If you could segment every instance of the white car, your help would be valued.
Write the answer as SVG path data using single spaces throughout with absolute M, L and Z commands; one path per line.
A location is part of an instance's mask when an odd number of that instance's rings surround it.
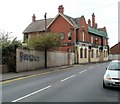
M 113 62 L 112 60 L 106 69 L 106 71 L 104 75 L 103 84 L 103 88 L 112 87 L 116 87 L 120 88 L 120 60 L 114 60 Z

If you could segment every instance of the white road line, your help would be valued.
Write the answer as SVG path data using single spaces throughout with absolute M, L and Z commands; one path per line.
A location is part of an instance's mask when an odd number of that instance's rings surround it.
M 88 68 L 91 69 L 95 67 L 93 67 Z
M 24 96 L 12 101 L 12 102 L 16 102 L 26 98 L 40 92 L 47 89 L 51 87 L 51 85 L 50 85 L 46 87 L 34 92 Z
M 80 73 L 80 74 L 88 70 L 84 70 L 78 73 Z
M 60 81 L 62 82 L 67 80 L 75 76 L 76 75 L 72 75 L 72 76 L 66 78 Z

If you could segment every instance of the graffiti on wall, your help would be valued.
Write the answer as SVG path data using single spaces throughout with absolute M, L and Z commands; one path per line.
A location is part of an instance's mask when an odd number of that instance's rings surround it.
M 30 54 L 25 54 L 22 52 L 21 51 L 19 57 L 20 55 L 20 62 L 24 61 L 28 61 L 33 62 L 34 61 L 39 62 L 41 58 L 39 56 L 35 56 Z

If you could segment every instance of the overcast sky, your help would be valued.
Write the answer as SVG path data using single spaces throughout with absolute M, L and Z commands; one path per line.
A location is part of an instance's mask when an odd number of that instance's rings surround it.
M 83 15 L 84 15 L 87 23 L 88 19 L 89 19 L 93 18 L 91 17 L 92 13 L 95 13 L 96 23 L 98 24 L 98 28 L 102 28 L 102 27 L 106 26 L 109 39 L 109 43 L 110 47 L 117 43 L 118 41 L 118 4 L 119 0 L 1 0 L 0 5 L 0 30 L 3 30 L 7 32 L 12 32 L 11 35 L 12 36 L 17 37 L 17 39 L 22 41 L 23 39 L 23 35 L 22 33 L 27 26 L 31 23 L 32 19 L 32 15 L 35 14 L 37 20 L 45 18 L 44 17 L 44 13 L 47 12 L 47 18 L 52 18 L 56 16 L 58 12 L 58 7 L 59 5 L 63 5 L 64 7 L 64 14 L 65 14 L 72 17 L 79 17 Z

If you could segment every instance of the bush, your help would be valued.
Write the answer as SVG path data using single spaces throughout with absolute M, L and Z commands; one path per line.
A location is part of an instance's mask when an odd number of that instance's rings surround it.
M 16 66 L 16 48 L 23 46 L 22 45 L 22 43 L 21 42 L 16 40 L 16 38 L 11 42 L 12 41 L 8 41 L 4 43 L 3 42 L 1 49 L 2 47 L 2 64 L 7 64 L 10 70 L 11 71 L 15 70 Z

